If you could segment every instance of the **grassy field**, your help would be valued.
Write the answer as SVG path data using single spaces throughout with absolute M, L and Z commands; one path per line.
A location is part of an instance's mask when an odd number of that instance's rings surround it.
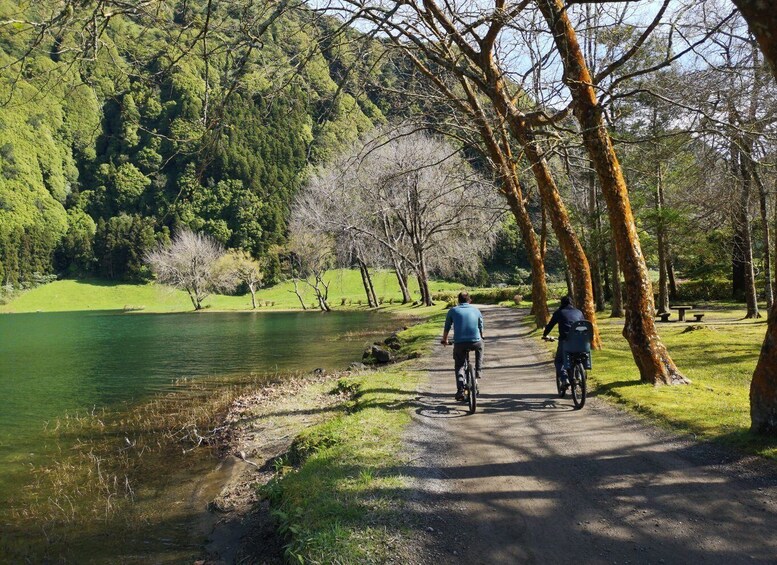
M 409 518 L 403 510 L 400 493 L 406 482 L 400 473 L 402 436 L 410 420 L 410 407 L 423 374 L 410 368 L 405 362 L 384 369 L 341 379 L 337 388 L 351 392 L 352 399 L 341 414 L 322 424 L 310 428 L 296 438 L 288 456 L 276 464 L 277 477 L 261 491 L 270 500 L 288 542 L 286 558 L 291 562 L 308 563 L 363 563 L 402 562 L 413 558 L 397 553 L 407 544 L 397 544 L 397 540 L 410 530 Z M 438 308 L 427 312 L 428 320 L 401 333 L 404 353 L 421 353 L 431 346 L 431 338 L 439 335 L 445 313 Z
M 777 458 L 777 441 L 764 439 L 749 433 L 749 386 L 766 329 L 766 319 L 744 320 L 745 311 L 742 305 L 711 304 L 703 307 L 705 314 L 703 323 L 679 323 L 657 324 L 660 335 L 679 369 L 692 381 L 691 385 L 654 387 L 641 382 L 628 345 L 621 335 L 623 320 L 603 317 L 598 320 L 605 348 L 594 353 L 591 378 L 595 393 L 610 399 L 665 426 L 703 440 L 713 440 L 768 457 Z
M 152 312 L 192 311 L 192 305 L 186 292 L 154 284 L 126 284 L 97 280 L 61 280 L 23 292 L 7 304 L 0 305 L 0 312 L 39 312 L 98 310 L 139 310 Z M 366 306 L 366 300 L 359 271 L 347 269 L 332 270 L 326 278 L 330 283 L 330 304 L 333 308 Z M 260 309 L 301 309 L 300 303 L 293 291 L 292 282 L 286 282 L 259 290 L 257 300 Z M 377 296 L 385 303 L 401 301 L 401 294 L 394 273 L 389 271 L 378 271 L 373 274 L 373 282 Z M 205 301 L 206 307 L 213 310 L 242 310 L 251 308 L 250 295 L 236 296 L 213 295 Z M 460 289 L 462 285 L 440 281 L 431 281 L 431 292 Z M 314 294 L 302 284 L 300 288 L 308 307 L 315 306 Z M 410 280 L 410 287 L 415 299 L 419 296 L 416 280 Z

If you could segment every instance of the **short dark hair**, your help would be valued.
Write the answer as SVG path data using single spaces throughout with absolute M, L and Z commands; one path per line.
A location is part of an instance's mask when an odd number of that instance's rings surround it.
M 458 294 L 458 300 L 459 304 L 462 304 L 470 302 L 470 297 L 468 292 L 464 291 L 463 291 Z
M 563 297 L 562 297 L 560 301 L 560 303 L 562 307 L 569 306 L 574 306 L 573 301 L 571 296 L 567 295 Z

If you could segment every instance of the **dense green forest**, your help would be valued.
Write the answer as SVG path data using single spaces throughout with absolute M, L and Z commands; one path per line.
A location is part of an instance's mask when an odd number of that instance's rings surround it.
M 90 54 L 76 25 L 63 26 L 62 36 L 52 32 L 29 48 L 36 32 L 23 24 L 3 28 L 0 87 L 0 281 L 5 285 L 20 285 L 52 273 L 69 276 L 93 275 L 115 279 L 143 279 L 147 274 L 142 254 L 181 225 L 208 232 L 226 246 L 264 255 L 283 242 L 290 200 L 303 179 L 308 163 L 317 163 L 391 115 L 393 101 L 352 89 L 350 77 L 371 72 L 383 81 L 368 52 L 355 53 L 357 44 L 335 43 L 334 21 L 306 17 L 300 10 L 271 20 L 258 48 L 246 43 L 239 30 L 248 15 L 227 4 L 214 10 L 211 43 L 200 41 L 203 25 L 195 2 L 181 2 L 154 21 L 143 15 L 126 14 L 109 19 L 97 38 L 100 47 Z M 40 2 L 25 10 L 24 18 L 43 19 L 54 2 Z M 13 1 L 0 2 L 0 18 L 18 18 L 21 8 Z

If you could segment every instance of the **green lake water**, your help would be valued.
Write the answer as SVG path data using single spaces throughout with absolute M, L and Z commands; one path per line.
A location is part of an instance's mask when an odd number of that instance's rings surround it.
M 235 313 L 131 314 L 104 312 L 37 313 L 0 315 L 0 504 L 5 491 L 16 486 L 28 465 L 45 463 L 44 427 L 69 413 L 103 408 L 120 410 L 127 403 L 139 402 L 155 393 L 170 390 L 176 381 L 206 377 L 308 371 L 319 367 L 330 370 L 341 369 L 359 358 L 370 332 L 390 331 L 396 323 L 386 316 L 367 313 Z

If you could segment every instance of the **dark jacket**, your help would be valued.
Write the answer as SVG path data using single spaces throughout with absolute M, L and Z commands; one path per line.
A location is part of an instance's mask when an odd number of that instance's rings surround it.
M 560 340 L 564 340 L 571 329 L 572 324 L 577 321 L 584 320 L 585 318 L 582 312 L 570 305 L 557 309 L 553 314 L 550 321 L 546 326 L 543 333 L 543 337 L 546 337 L 552 330 L 555 325 L 558 324 Z

